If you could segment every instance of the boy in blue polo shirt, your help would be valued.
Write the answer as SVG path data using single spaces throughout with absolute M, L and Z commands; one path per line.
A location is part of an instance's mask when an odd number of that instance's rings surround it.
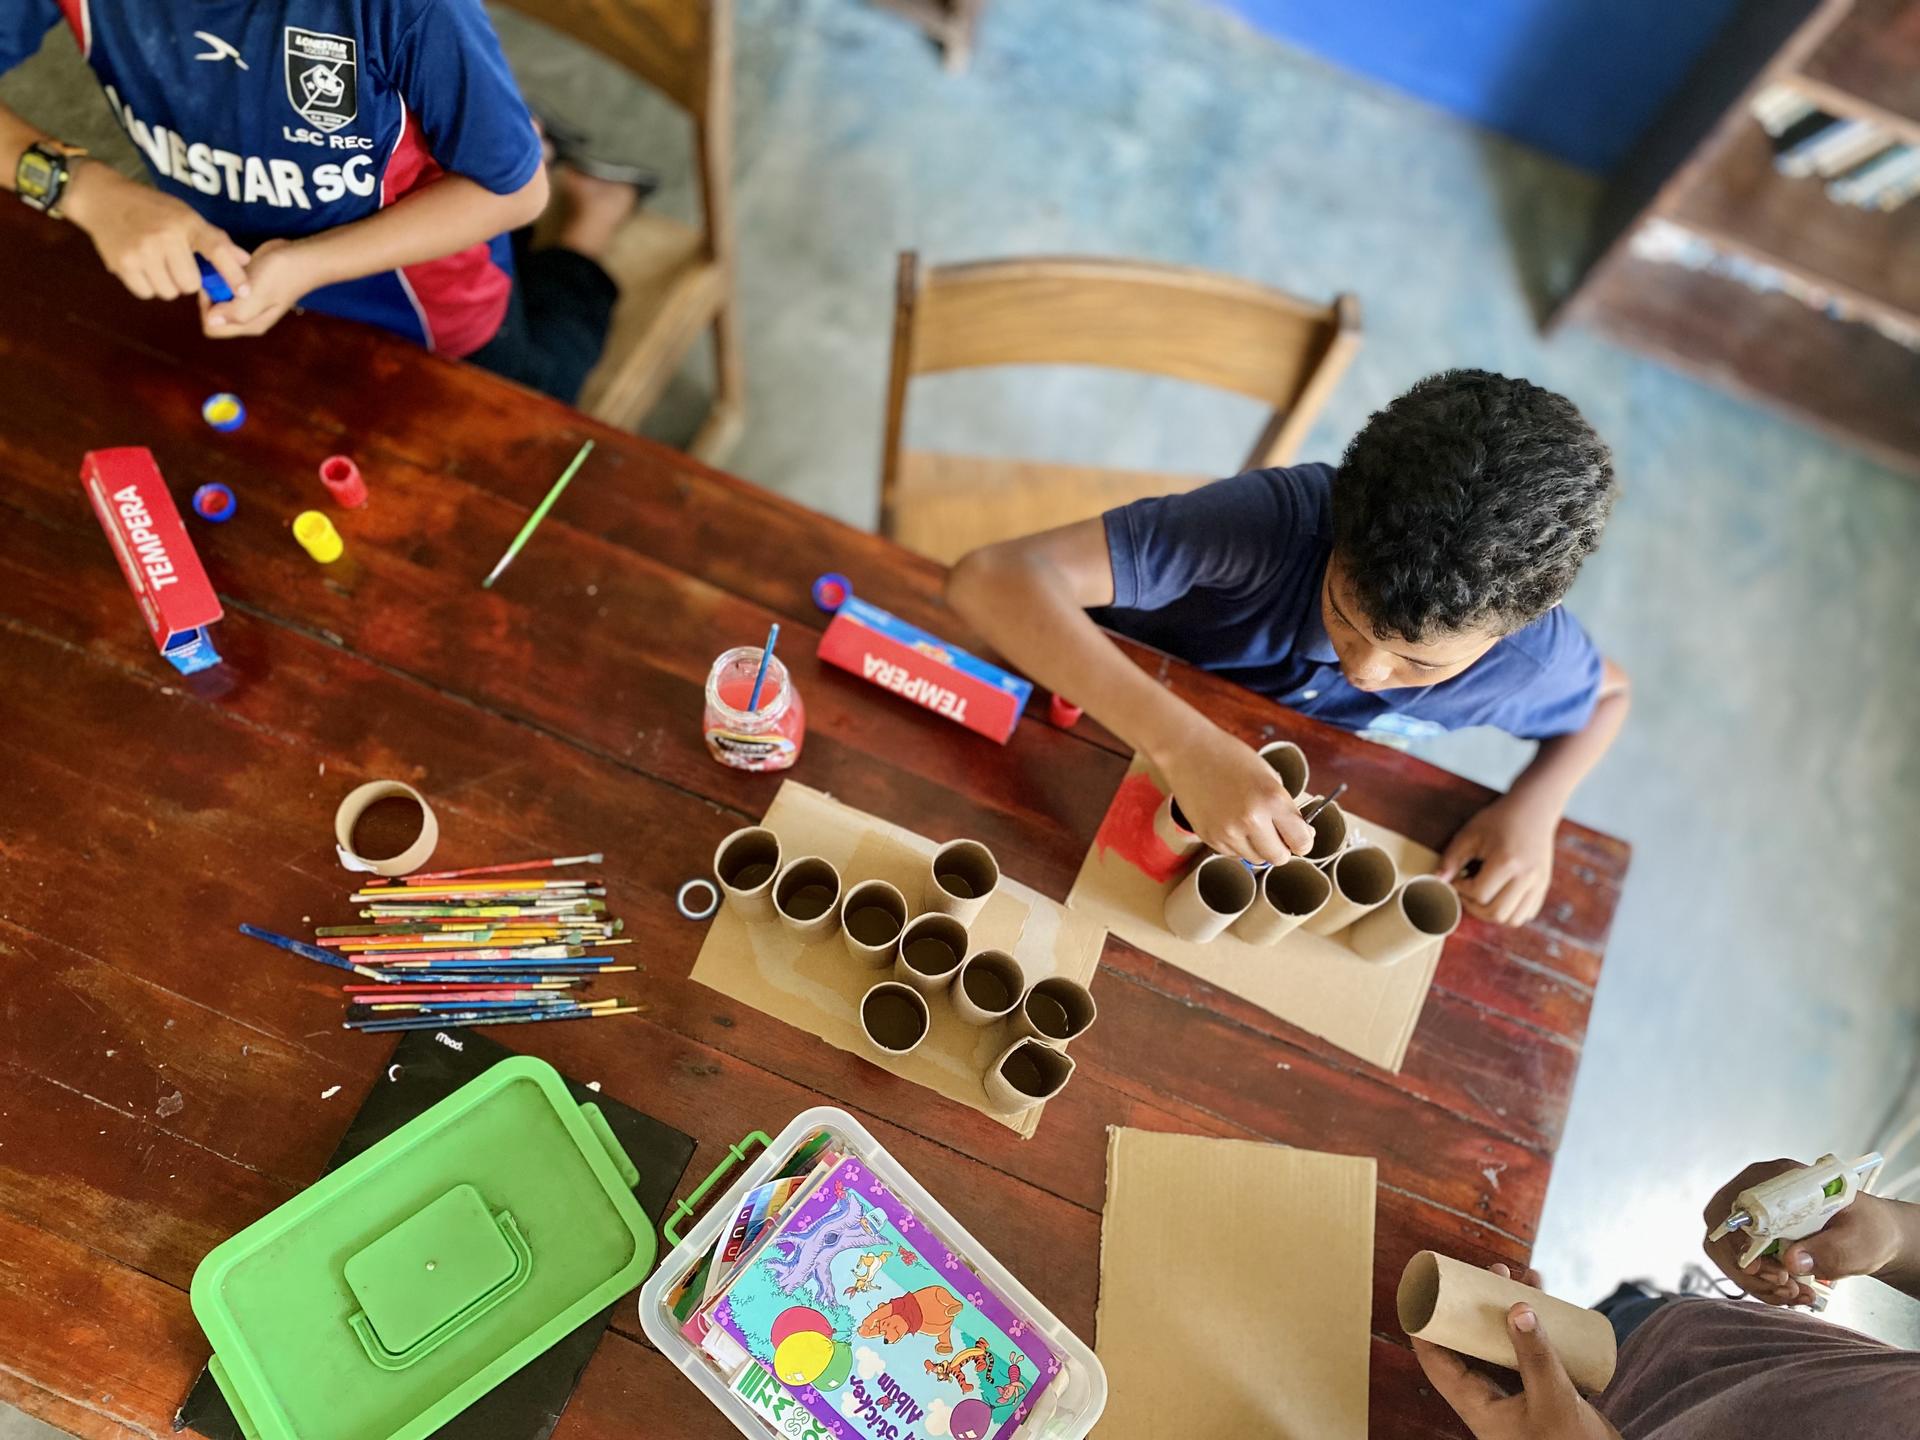
M 49 27 L 64 21 L 155 181 L 152 189 L 129 181 L 0 105 L 0 188 L 88 233 L 108 268 L 142 299 L 199 295 L 206 333 L 221 338 L 262 334 L 295 305 L 378 324 L 450 357 L 464 357 L 569 399 L 597 359 L 618 291 L 596 259 L 638 197 L 632 186 L 560 172 L 569 208 L 557 250 L 533 253 L 517 284 L 509 234 L 540 216 L 549 196 L 541 142 L 478 0 L 0 0 L 0 73 L 34 53 Z M 234 298 L 214 305 L 205 298 L 195 254 L 218 271 Z
M 1470 819 L 1445 848 L 1440 874 L 1455 881 L 1470 912 L 1504 924 L 1524 924 L 1538 912 L 1550 881 L 1554 836 L 1570 795 L 1609 747 L 1628 712 L 1628 682 L 1559 603 L 1601 535 L 1616 492 L 1608 449 L 1567 399 L 1523 380 L 1463 369 L 1428 378 L 1369 419 L 1337 467 L 1319 463 L 1254 472 L 973 552 L 952 571 L 949 602 L 1015 665 L 1080 705 L 1143 754 L 1170 785 L 1194 829 L 1214 848 L 1262 862 L 1307 850 L 1312 837 L 1274 774 L 1255 753 L 1131 664 L 1098 627 L 1146 642 L 1334 725 L 1392 740 L 1487 724 L 1541 744 L 1507 794 Z

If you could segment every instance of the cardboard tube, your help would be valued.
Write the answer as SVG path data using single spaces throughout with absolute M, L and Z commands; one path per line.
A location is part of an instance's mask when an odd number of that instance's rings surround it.
M 1257 894 L 1251 906 L 1232 925 L 1233 934 L 1250 944 L 1272 945 L 1319 912 L 1331 896 L 1332 887 L 1324 872 L 1303 857 L 1296 856 L 1283 864 L 1269 867 L 1260 877 Z
M 1402 958 L 1434 940 L 1449 936 L 1461 921 L 1461 901 L 1451 885 L 1429 874 L 1405 880 L 1391 901 L 1356 921 L 1346 941 L 1357 954 L 1377 963 L 1391 963 Z
M 951 985 L 967 953 L 968 939 L 965 925 L 953 916 L 928 912 L 909 922 L 899 937 L 897 955 L 894 961 L 894 972 L 897 979 L 928 995 L 936 994 Z
M 752 922 L 767 922 L 777 918 L 772 898 L 773 885 L 781 863 L 781 847 L 777 834 L 762 827 L 745 827 L 732 832 L 716 848 L 714 860 L 715 874 L 729 906 L 745 920 Z
M 884 969 L 891 966 L 897 953 L 899 938 L 907 922 L 908 908 L 904 897 L 897 887 L 883 880 L 873 879 L 858 883 L 849 890 L 842 907 L 842 935 L 848 952 L 855 960 L 871 969 Z
M 818 856 L 796 857 L 781 868 L 773 886 L 773 904 L 778 917 L 790 933 L 801 940 L 816 941 L 830 936 L 838 926 L 842 893 L 841 881 L 837 869 L 829 862 Z
M 1090 992 L 1084 985 L 1062 976 L 1051 976 L 1036 982 L 1028 988 L 1014 1014 L 1014 1033 L 1061 1049 L 1091 1028 L 1097 1017 L 1097 1007 Z
M 1281 780 L 1291 798 L 1297 801 L 1305 790 L 1309 775 L 1309 766 L 1303 751 L 1292 742 L 1281 740 L 1261 746 L 1257 752 Z
M 1184 815 L 1180 813 L 1173 796 L 1169 793 L 1161 803 L 1153 817 L 1153 828 L 1156 835 L 1176 858 L 1183 861 L 1206 848 L 1200 837 L 1187 827 Z
M 1327 866 L 1343 852 L 1349 843 L 1350 831 L 1346 815 L 1336 802 L 1327 802 L 1310 822 L 1315 834 L 1314 843 L 1307 854 L 1308 859 L 1318 865 Z
M 989 1105 L 999 1114 L 1014 1114 L 1027 1110 L 1056 1096 L 1071 1078 L 1076 1064 L 1064 1051 L 1047 1046 L 1028 1036 L 1014 1041 L 996 1060 L 982 1079 Z
M 897 1056 L 910 1053 L 925 1039 L 930 1027 L 930 1010 L 926 999 L 918 990 L 893 980 L 884 980 L 871 987 L 863 996 L 859 1009 L 861 1027 L 869 1045 L 882 1054 Z
M 1362 843 L 1343 852 L 1328 869 L 1333 892 L 1325 907 L 1304 925 L 1307 930 L 1324 935 L 1334 934 L 1384 903 L 1393 894 L 1398 879 L 1397 868 L 1389 853 L 1377 846 Z
M 1169 894 L 1165 903 L 1165 924 L 1175 935 L 1192 942 L 1210 942 L 1248 910 L 1254 900 L 1256 886 L 1253 874 L 1238 857 L 1214 854 L 1199 863 Z
M 949 992 L 954 1011 L 962 1023 L 972 1026 L 983 1026 L 1006 1017 L 1019 1005 L 1027 988 L 1022 968 L 1014 957 L 1005 951 L 990 949 L 978 952 L 964 962 Z
M 978 841 L 962 839 L 943 844 L 933 855 L 924 888 L 923 905 L 926 911 L 951 915 L 965 925 L 971 924 L 999 883 L 1000 874 L 998 865 L 989 849 Z
M 1614 1333 L 1606 1317 L 1472 1265 L 1425 1250 L 1408 1261 L 1397 1291 L 1398 1318 L 1406 1334 L 1513 1371 L 1518 1368 L 1505 1317 L 1513 1304 L 1525 1301 L 1533 1308 L 1574 1384 L 1591 1394 L 1604 1390 L 1613 1376 L 1617 1357 Z
M 431 857 L 438 840 L 437 819 L 422 795 L 412 787 L 396 780 L 375 780 L 358 786 L 342 800 L 335 814 L 336 847 L 340 863 L 349 870 L 389 877 L 404 875 L 420 868 Z M 367 810 L 379 800 L 403 796 L 418 805 L 421 813 L 420 831 L 414 841 L 398 854 L 387 858 L 373 859 L 361 856 L 353 847 L 354 829 Z

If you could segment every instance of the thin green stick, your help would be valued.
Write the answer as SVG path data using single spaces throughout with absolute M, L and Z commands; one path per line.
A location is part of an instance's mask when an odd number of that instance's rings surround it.
M 482 588 L 491 588 L 492 584 L 514 559 L 578 471 L 594 447 L 594 441 L 589 439 L 583 445 L 545 497 L 532 513 L 497 564 L 483 582 Z

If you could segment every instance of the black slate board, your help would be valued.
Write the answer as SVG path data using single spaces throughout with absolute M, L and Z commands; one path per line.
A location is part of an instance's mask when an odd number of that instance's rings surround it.
M 516 1054 L 477 1031 L 450 1029 L 404 1033 L 385 1078 L 373 1089 L 325 1168 L 330 1173 L 497 1063 Z M 435 1431 L 435 1440 L 547 1440 L 616 1308 L 609 1306 Z M 571 1078 L 563 1078 L 576 1101 L 597 1104 L 641 1175 L 633 1193 L 657 1230 L 695 1150 L 695 1141 L 689 1136 Z M 211 1440 L 245 1440 L 238 1423 L 211 1376 L 204 1369 L 174 1419 L 174 1430 L 190 1429 Z

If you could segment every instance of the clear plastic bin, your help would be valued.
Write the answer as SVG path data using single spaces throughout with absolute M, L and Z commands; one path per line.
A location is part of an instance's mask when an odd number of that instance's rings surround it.
M 773 1140 L 758 1131 L 732 1148 L 727 1159 L 671 1214 L 661 1233 L 675 1244 L 640 1292 L 639 1317 L 645 1334 L 746 1436 L 757 1437 L 779 1434 L 757 1411 L 728 1388 L 727 1381 L 682 1333 L 666 1302 L 673 1286 L 711 1251 L 749 1191 L 771 1178 L 806 1138 L 824 1129 L 907 1201 L 924 1224 L 1042 1332 L 1061 1360 L 1061 1370 L 1015 1435 L 1021 1440 L 1082 1440 L 1104 1411 L 1108 1388 L 1104 1370 L 1093 1352 L 986 1251 L 851 1115 L 834 1107 L 816 1107 L 798 1114 Z M 681 1240 L 675 1229 L 756 1142 L 766 1147 Z

